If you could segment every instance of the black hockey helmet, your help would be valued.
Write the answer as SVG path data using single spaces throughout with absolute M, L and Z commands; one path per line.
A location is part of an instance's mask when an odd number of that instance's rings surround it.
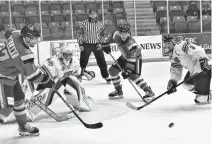
M 123 32 L 130 32 L 130 24 L 128 23 L 120 23 L 120 25 L 119 23 L 117 27 L 118 31 Z
M 24 26 L 21 30 L 21 36 L 23 37 L 27 37 L 31 38 L 36 37 L 40 37 L 41 36 L 39 28 L 30 24 L 31 25 L 28 25 Z
M 163 39 L 164 43 L 166 42 L 169 42 L 173 40 L 174 38 L 172 36 L 168 35 L 166 37 L 165 35 Z

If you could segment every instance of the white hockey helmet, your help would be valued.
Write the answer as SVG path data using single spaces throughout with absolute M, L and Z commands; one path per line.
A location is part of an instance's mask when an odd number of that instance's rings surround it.
M 60 54 L 61 58 L 65 60 L 66 61 L 70 61 L 71 60 L 73 56 L 73 52 L 69 49 L 65 48 L 62 48 Z

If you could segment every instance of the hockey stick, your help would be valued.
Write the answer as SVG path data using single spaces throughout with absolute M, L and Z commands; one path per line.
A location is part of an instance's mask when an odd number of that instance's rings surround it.
M 46 106 L 39 100 L 33 99 L 31 99 L 32 102 L 40 108 L 51 117 L 57 121 L 58 122 L 64 121 L 69 119 L 71 118 L 69 118 L 65 115 L 66 116 L 61 116 L 61 117 L 56 114 L 56 113 Z
M 145 100 L 137 89 L 129 78 L 127 78 L 130 83 L 138 94 L 145 103 L 147 103 L 147 101 Z M 109 54 L 114 61 L 121 71 L 123 71 L 123 70 L 119 64 L 110 52 Z
M 134 110 L 139 110 L 147 106 L 152 103 L 166 94 L 168 94 L 166 93 L 170 90 L 168 90 L 166 91 L 154 99 L 147 103 L 141 106 L 137 107 L 133 105 L 129 102 L 126 103 L 126 106 Z M 196 73 L 194 74 L 187 79 L 183 81 L 178 84 L 177 84 L 175 88 L 176 88 L 185 82 L 186 82 L 198 75 L 200 73 Z
M 30 101 L 29 101 L 29 105 L 27 107 L 29 110 L 30 108 L 28 107 L 33 104 L 30 104 L 30 102 L 32 102 L 45 112 L 47 114 L 58 122 L 64 121 L 70 119 L 67 115 L 62 116 L 58 116 L 55 112 L 46 106 L 40 101 L 39 96 L 38 97 L 34 97 L 34 95 Z M 39 92 L 38 96 L 40 94 Z
M 67 106 L 74 114 L 85 127 L 91 129 L 97 129 L 103 127 L 103 124 L 101 122 L 93 124 L 88 124 L 83 121 L 78 115 L 75 111 L 73 107 L 70 105 L 69 104 L 61 95 L 57 90 L 57 88 L 59 88 L 62 84 L 59 80 L 55 85 L 54 89 L 52 90 L 57 93 L 57 94 L 61 99 Z

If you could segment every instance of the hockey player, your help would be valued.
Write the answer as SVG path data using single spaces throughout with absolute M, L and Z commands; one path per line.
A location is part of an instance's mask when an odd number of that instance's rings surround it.
M 30 126 L 26 121 L 26 116 L 24 103 L 25 95 L 22 90 L 21 86 L 19 82 L 18 77 L 20 73 L 24 75 L 29 82 L 36 83 L 41 83 L 50 86 L 54 84 L 50 79 L 49 75 L 42 70 L 34 66 L 34 57 L 30 47 L 34 47 L 39 41 L 40 37 L 40 32 L 37 27 L 30 25 L 26 25 L 20 30 L 15 30 L 9 29 L 5 31 L 5 37 L 6 39 L 4 47 L 1 47 L 0 54 L 0 105 L 1 103 L 0 110 L 0 118 L 4 123 L 4 119 L 13 111 L 19 128 L 19 134 L 22 136 L 28 135 L 35 136 L 39 135 L 39 129 L 35 127 Z
M 170 54 L 171 68 L 170 67 L 171 78 L 168 82 L 167 90 L 168 89 L 169 90 L 167 94 L 172 94 L 170 93 L 176 92 L 176 88 L 177 82 L 181 79 L 182 75 L 183 67 L 188 70 L 188 71 L 184 79 L 188 79 L 192 74 L 199 73 L 197 76 L 183 84 L 183 87 L 197 95 L 196 96 L 194 100 L 196 104 L 207 104 L 210 102 L 211 98 L 210 88 L 211 74 L 211 68 L 208 63 L 209 59 L 205 52 L 203 48 L 192 43 L 186 42 L 188 41 L 183 41 L 177 42 L 173 37 L 167 36 L 168 37 L 164 37 L 164 41 L 166 52 Z
M 76 110 L 81 111 L 89 111 L 91 110 L 92 100 L 89 96 L 86 96 L 84 88 L 81 86 L 80 81 L 76 78 L 78 78 L 80 73 L 79 70 L 79 62 L 76 57 L 75 58 L 71 50 L 64 48 L 62 49 L 61 50 L 60 55 L 57 57 L 53 57 L 46 60 L 42 66 L 41 70 L 42 69 L 48 73 L 55 82 L 55 83 L 59 80 L 62 82 L 63 86 L 58 89 L 58 92 L 65 96 L 68 103 L 72 105 Z M 45 89 L 45 94 L 42 99 L 40 99 L 42 103 L 43 103 L 47 106 L 51 104 L 55 101 L 57 97 L 53 91 L 53 89 L 48 90 L 44 88 L 46 87 L 41 84 L 40 84 L 37 86 L 37 90 L 39 90 Z M 26 105 L 27 108 L 29 113 L 28 117 L 33 121 L 37 115 L 41 110 L 35 104 L 34 106 L 30 100 Z
M 116 43 L 122 54 L 117 60 L 118 63 L 123 70 L 122 73 L 121 73 L 124 79 L 128 78 L 131 80 L 146 93 L 144 97 L 145 100 L 149 100 L 153 98 L 155 95 L 154 93 L 144 80 L 139 76 L 141 75 L 142 59 L 141 48 L 136 42 L 133 38 L 130 33 L 130 25 L 127 23 L 122 23 L 118 25 L 118 30 L 113 33 L 105 42 L 104 44 L 98 46 L 101 48 L 102 47 L 104 51 L 108 54 L 111 53 L 110 45 L 108 44 L 112 43 Z M 115 91 L 109 94 L 109 99 L 117 99 L 123 98 L 123 93 L 122 89 L 121 80 L 119 76 L 119 74 L 121 71 L 117 64 L 113 64 L 109 69 L 109 74 L 111 75 L 111 79 L 113 84 L 115 88 Z

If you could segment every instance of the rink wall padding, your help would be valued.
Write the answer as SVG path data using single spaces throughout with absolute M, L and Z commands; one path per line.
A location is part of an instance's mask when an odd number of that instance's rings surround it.
M 137 43 L 141 46 L 142 50 L 143 63 L 144 62 L 155 62 L 166 61 L 168 60 L 168 56 L 164 53 L 163 42 L 162 43 L 163 36 L 161 35 L 154 35 L 152 36 L 134 36 L 135 39 Z M 34 62 L 37 64 L 41 64 L 48 58 L 59 54 L 59 50 L 64 47 L 66 47 L 74 52 L 74 54 L 79 60 L 80 56 L 80 53 L 79 46 L 76 39 L 72 39 L 74 40 L 69 40 L 49 41 L 44 41 L 39 44 L 33 51 L 35 53 L 35 57 L 38 59 Z M 204 33 L 202 34 L 177 34 L 177 35 L 181 40 L 185 40 L 194 43 L 203 47 L 208 55 L 211 57 L 211 47 L 212 49 L 211 42 L 211 33 Z M 112 55 L 116 58 L 118 58 L 121 54 L 116 44 L 111 44 Z M 93 53 L 92 53 L 89 59 L 89 64 L 87 65 L 96 65 L 96 61 L 94 56 Z M 108 64 L 112 64 L 113 62 L 112 57 L 111 59 L 110 55 L 105 54 L 105 58 Z

